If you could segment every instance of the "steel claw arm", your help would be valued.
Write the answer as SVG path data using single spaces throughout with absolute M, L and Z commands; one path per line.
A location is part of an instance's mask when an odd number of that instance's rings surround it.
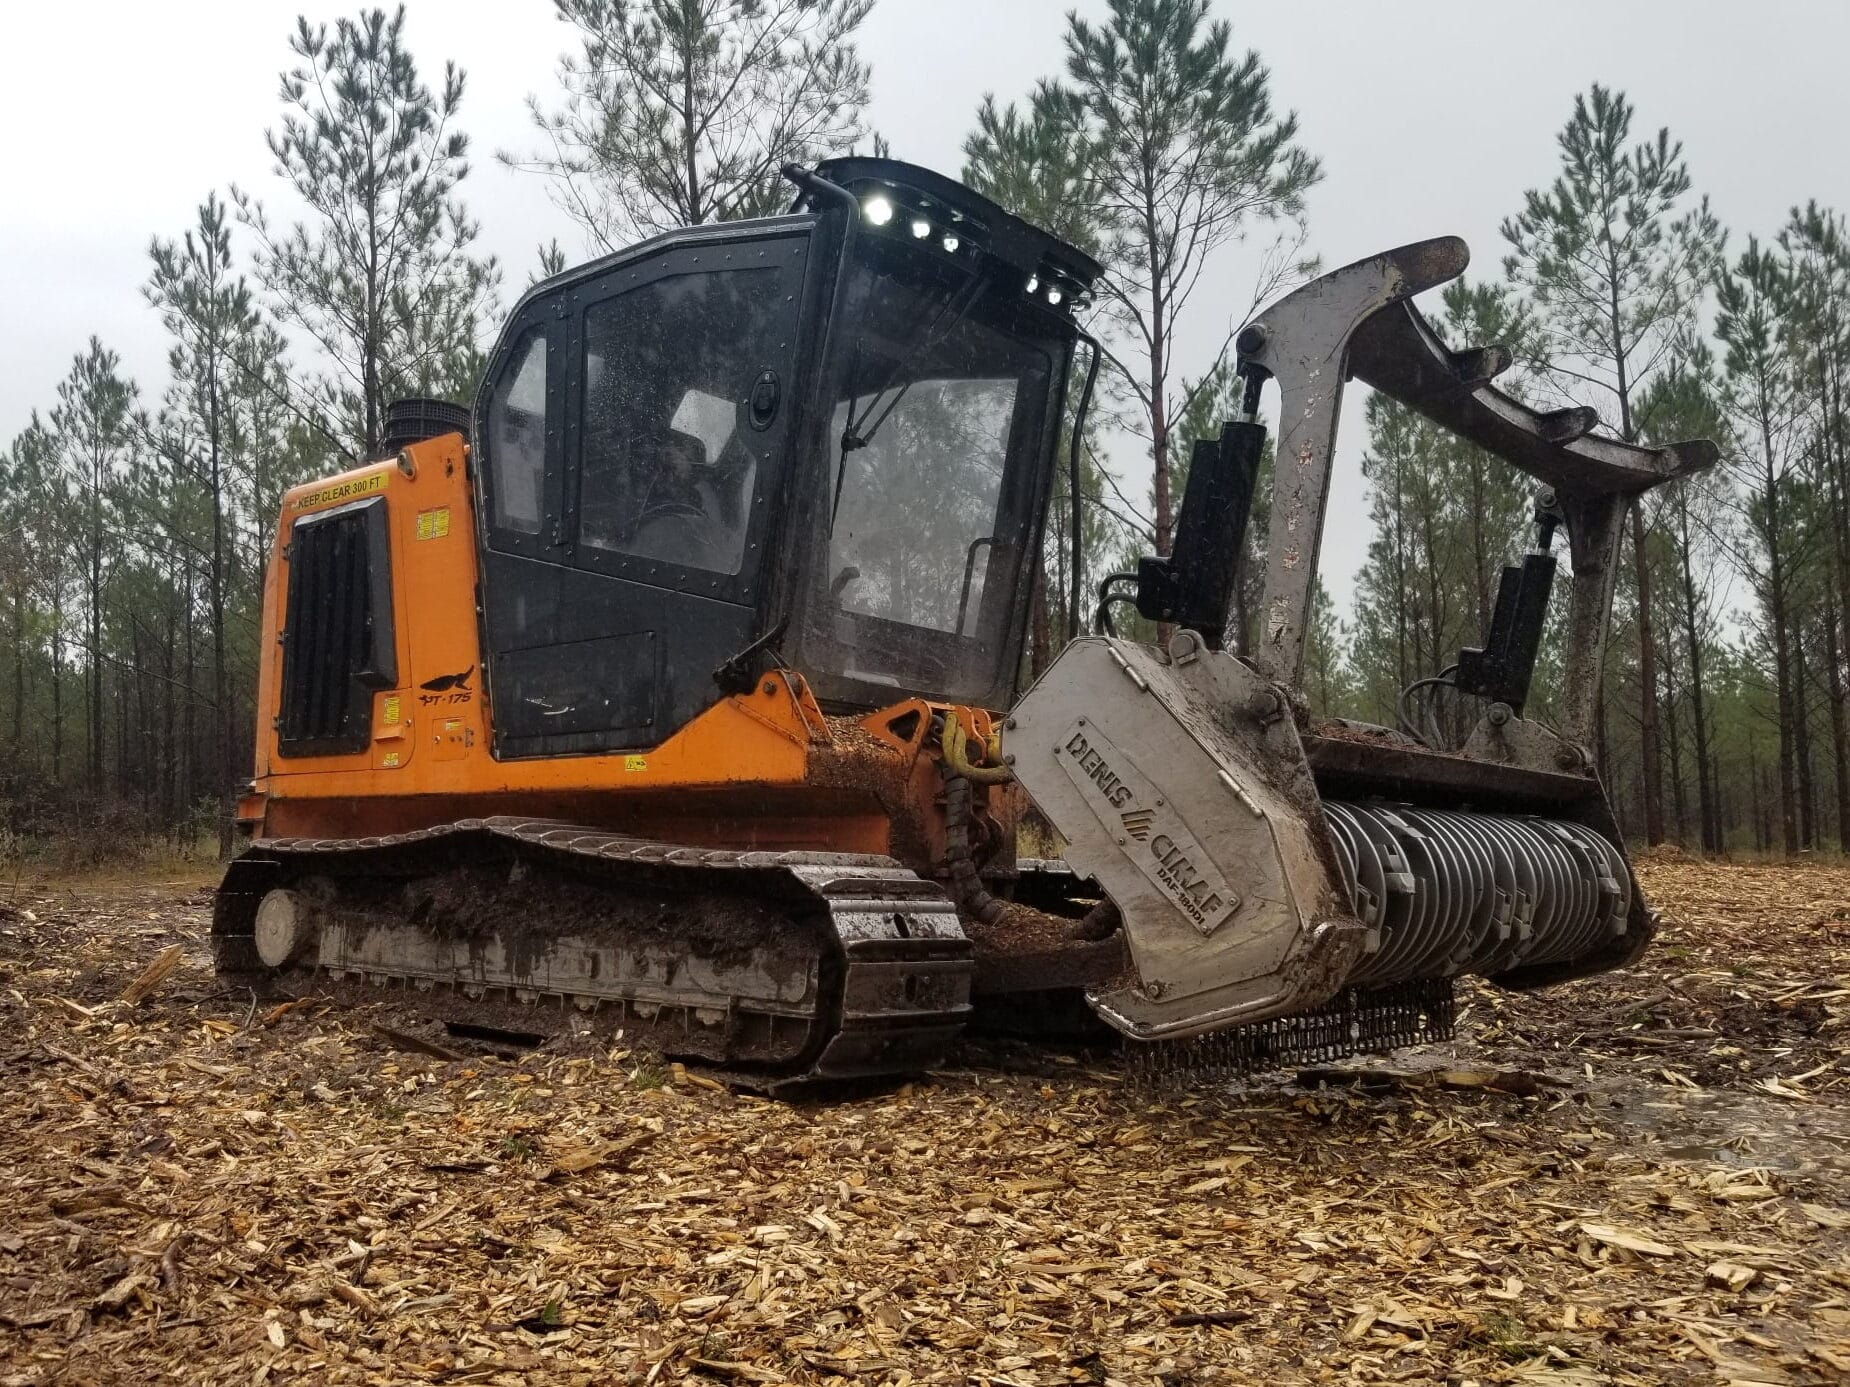
M 1299 688 L 1344 384 L 1357 378 L 1551 487 L 1568 534 L 1574 575 L 1569 628 L 1570 666 L 1597 671 L 1601 667 L 1626 507 L 1642 491 L 1714 463 L 1718 449 L 1706 439 L 1651 449 L 1596 436 L 1597 412 L 1586 407 L 1537 412 L 1490 383 L 1510 365 L 1510 352 L 1498 345 L 1459 351 L 1449 349 L 1411 301 L 1414 295 L 1458 277 L 1468 264 L 1469 250 L 1459 237 L 1441 237 L 1401 247 L 1335 270 L 1283 298 L 1240 331 L 1237 342 L 1242 372 L 1257 371 L 1277 380 L 1281 398 L 1261 634 L 1254 656 L 1272 680 Z M 1571 681 L 1566 732 L 1577 741 L 1590 742 L 1598 696 L 1597 678 Z

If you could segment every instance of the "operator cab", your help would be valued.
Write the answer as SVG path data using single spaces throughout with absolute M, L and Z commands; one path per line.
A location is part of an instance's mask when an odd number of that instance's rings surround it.
M 678 230 L 540 284 L 518 304 L 491 361 L 477 406 L 485 661 L 499 756 L 550 755 L 653 747 L 717 700 L 756 647 L 803 671 L 825 705 L 867 709 L 915 694 L 1000 708 L 1012 698 L 1077 330 L 1070 313 L 1097 273 L 1096 263 L 951 181 L 898 161 L 847 158 L 793 176 L 803 193 L 788 216 Z

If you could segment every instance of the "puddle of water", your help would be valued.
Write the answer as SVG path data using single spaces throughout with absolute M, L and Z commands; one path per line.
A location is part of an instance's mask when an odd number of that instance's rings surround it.
M 1578 1094 L 1585 1112 L 1640 1157 L 1656 1161 L 1684 1161 L 1744 1169 L 1760 1168 L 1815 1178 L 1840 1187 L 1850 1187 L 1850 1108 L 1830 1094 L 1820 1094 L 1816 1102 L 1801 1103 L 1748 1088 L 1689 1089 L 1653 1081 L 1622 1067 L 1599 1068 L 1590 1081 L 1584 1072 L 1564 1071 L 1545 1062 L 1528 1066 L 1504 1049 L 1492 1055 L 1479 1048 L 1471 1037 L 1462 1035 L 1453 1042 L 1403 1049 L 1379 1060 L 1381 1068 L 1414 1071 L 1431 1068 L 1531 1068 L 1562 1083 L 1561 1095 Z M 1370 1061 L 1349 1061 L 1356 1067 L 1367 1067 Z M 1437 1101 L 1430 1093 L 1422 1101 Z
M 1742 1168 L 1763 1168 L 1837 1181 L 1850 1176 L 1850 1112 L 1828 1103 L 1803 1104 L 1743 1090 L 1680 1091 L 1623 1078 L 1601 1080 L 1589 1092 L 1591 1112 L 1608 1122 L 1621 1124 L 1647 1139 L 1640 1154 L 1663 1159 L 1700 1161 Z

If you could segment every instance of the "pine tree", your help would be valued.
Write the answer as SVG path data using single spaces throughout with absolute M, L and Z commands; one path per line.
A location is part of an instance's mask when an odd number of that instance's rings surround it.
M 1749 523 L 1758 553 L 1746 557 L 1743 564 L 1753 578 L 1765 622 L 1765 638 L 1773 674 L 1779 734 L 1777 771 L 1782 844 L 1788 854 L 1798 851 L 1801 841 L 1797 790 L 1798 768 L 1794 734 L 1800 699 L 1793 675 L 1793 577 L 1790 550 L 1797 543 L 1793 467 L 1799 442 L 1798 427 L 1803 403 L 1781 340 L 1792 291 L 1791 276 L 1779 258 L 1751 238 L 1745 252 L 1719 281 L 1716 336 L 1724 347 L 1725 401 L 1736 422 L 1743 485 L 1749 496 Z
M 555 237 L 548 244 L 538 247 L 536 268 L 529 276 L 528 284 L 531 288 L 547 279 L 563 273 L 567 264 L 566 254 Z
M 1351 714 L 1355 696 L 1352 671 L 1344 652 L 1344 628 L 1337 615 L 1334 601 L 1319 576 L 1313 586 L 1311 621 L 1306 637 L 1305 693 L 1313 712 L 1326 717 L 1345 717 Z
M 564 107 L 548 113 L 536 97 L 528 100 L 533 119 L 551 147 L 526 159 L 503 153 L 504 163 L 545 173 L 553 180 L 555 199 L 603 253 L 619 248 L 611 232 L 636 238 L 681 226 L 770 214 L 789 198 L 781 167 L 848 151 L 862 135 L 870 72 L 852 42 L 873 0 L 554 0 L 558 19 L 574 28 L 580 51 L 560 60 Z
M 135 410 L 138 388 L 119 374 L 120 359 L 93 336 L 57 390 L 59 402 L 50 414 L 50 425 L 70 488 L 71 505 L 64 539 L 78 559 L 85 623 L 82 641 L 86 670 L 87 782 L 93 797 L 104 789 L 105 699 L 103 624 L 106 583 L 121 550 L 121 527 L 117 524 L 115 489 L 127 466 L 138 425 Z
M 1463 568 L 1470 580 L 1470 616 L 1475 637 L 1488 636 L 1503 566 L 1526 548 L 1539 484 L 1490 452 L 1450 437 L 1445 457 L 1451 480 L 1449 503 L 1459 531 Z M 1508 347 L 1515 358 L 1531 366 L 1502 379 L 1498 387 L 1522 399 L 1533 392 L 1533 363 L 1541 357 L 1535 320 L 1504 286 L 1460 279 L 1446 286 L 1442 294 L 1441 333 L 1455 350 L 1492 342 Z
M 1681 632 L 1684 684 L 1689 696 L 1689 719 L 1693 735 L 1700 841 L 1705 852 L 1720 853 L 1724 844 L 1713 730 L 1713 697 L 1709 681 L 1725 620 L 1724 594 L 1711 576 L 1723 569 L 1736 542 L 1733 532 L 1734 507 L 1726 476 L 1697 475 L 1679 479 L 1665 488 L 1660 514 L 1673 553 L 1669 608 Z M 1699 343 L 1649 386 L 1642 411 L 1650 421 L 1643 433 L 1647 442 L 1665 444 L 1689 438 L 1728 439 L 1730 430 L 1719 399 L 1712 354 Z
M 471 254 L 478 229 L 455 194 L 468 172 L 466 135 L 454 128 L 464 93 L 464 73 L 450 62 L 438 94 L 423 84 L 405 41 L 403 5 L 390 17 L 377 8 L 335 23 L 333 34 L 301 17 L 289 44 L 300 63 L 282 76 L 283 121 L 267 135 L 277 170 L 311 212 L 287 231 L 272 225 L 260 201 L 234 187 L 233 202 L 259 242 L 253 265 L 277 319 L 300 330 L 324 355 L 328 370 L 311 391 L 315 407 L 333 417 L 343 450 L 356 459 L 374 459 L 380 451 L 385 404 L 400 394 L 419 393 L 466 399 L 473 393 L 485 320 L 492 317 L 500 272 L 494 260 Z
M 964 183 L 1034 225 L 1088 253 L 1097 253 L 1102 227 L 1094 208 L 1089 204 L 1085 146 L 1065 117 L 1064 102 L 1058 91 L 1043 82 L 1023 107 L 999 104 L 993 94 L 986 94 L 978 107 L 975 129 L 963 141 Z
M 11 690 L 11 715 L 3 725 L 11 730 L 6 742 L 13 767 L 18 768 L 22 752 L 25 687 L 28 660 L 25 619 L 28 592 L 28 517 L 26 512 L 24 477 L 28 462 L 21 456 L 23 435 L 14 438 L 5 455 L 0 455 L 0 575 L 5 575 L 0 594 L 8 621 L 8 645 L 4 653 L 10 668 L 5 686 Z M 0 797 L 7 794 L 4 777 L 0 777 Z
M 1629 146 L 1635 111 L 1624 94 L 1596 84 L 1575 99 L 1573 115 L 1557 137 L 1563 168 L 1551 187 L 1527 191 L 1522 211 L 1504 222 L 1502 232 L 1512 248 L 1504 267 L 1511 280 L 1529 295 L 1541 324 L 1542 370 L 1564 396 L 1616 410 L 1618 436 L 1632 442 L 1645 421 L 1638 414 L 1639 395 L 1688 334 L 1724 237 L 1704 198 L 1687 207 L 1692 182 L 1679 145 L 1661 128 L 1655 137 Z M 1654 844 L 1663 840 L 1657 692 L 1644 507 L 1638 506 L 1632 516 L 1647 839 Z
M 144 292 L 174 340 L 169 355 L 170 384 L 166 393 L 162 435 L 175 486 L 191 482 L 203 495 L 210 550 L 202 556 L 212 652 L 212 694 L 217 792 L 225 796 L 234 784 L 238 759 L 227 648 L 227 619 L 232 515 L 230 475 L 237 395 L 232 386 L 266 347 L 262 322 L 245 279 L 234 273 L 226 207 L 213 194 L 198 209 L 196 224 L 177 241 L 154 239 L 150 246 L 152 273 Z M 221 850 L 229 850 L 230 819 L 223 819 Z
M 70 535 L 75 508 L 72 489 L 56 432 L 34 412 L 26 430 L 16 440 L 11 453 L 24 511 L 25 605 L 20 624 L 35 649 L 42 648 L 46 669 L 45 764 L 53 787 L 62 782 L 64 739 L 63 696 L 66 610 L 72 574 Z
M 14 438 L 0 464 L 0 586 L 5 604 L 11 659 L 6 739 L 12 765 L 23 773 L 30 759 L 36 765 L 36 739 L 29 742 L 25 728 L 40 655 L 49 663 L 49 634 L 45 615 L 49 597 L 61 568 L 63 551 L 57 523 L 63 511 L 56 441 L 35 412 L 26 428 Z
M 1800 387 L 1809 398 L 1815 474 L 1826 523 L 1831 579 L 1822 600 L 1822 662 L 1832 734 L 1832 756 L 1840 846 L 1850 852 L 1850 684 L 1845 668 L 1850 635 L 1845 626 L 1850 613 L 1850 424 L 1846 418 L 1846 380 L 1850 375 L 1850 234 L 1841 215 L 1814 202 L 1793 210 L 1777 240 L 1793 276 L 1794 297 L 1787 344 L 1794 357 Z
M 1364 409 L 1369 441 L 1362 463 L 1374 535 L 1357 578 L 1351 663 L 1356 673 L 1355 696 L 1373 718 L 1391 723 L 1398 717 L 1400 692 L 1416 680 L 1441 675 L 1465 645 L 1477 645 L 1488 632 L 1503 567 L 1528 546 L 1535 485 L 1503 460 L 1439 428 L 1405 406 L 1375 394 Z M 1456 348 L 1490 341 L 1507 345 L 1520 361 L 1534 356 L 1533 323 L 1500 287 L 1459 280 L 1446 288 L 1435 330 Z M 1450 707 L 1455 733 L 1468 732 L 1469 709 Z M 1528 392 L 1525 375 L 1500 382 L 1519 397 Z
M 1447 604 L 1429 599 L 1429 595 L 1450 596 L 1444 557 L 1422 544 L 1422 516 L 1430 517 L 1439 504 L 1442 470 L 1437 460 L 1445 445 L 1438 430 L 1418 415 L 1384 396 L 1371 394 L 1364 409 L 1368 443 L 1362 462 L 1374 534 L 1356 579 L 1352 660 L 1358 674 L 1358 693 L 1369 718 L 1393 724 L 1400 691 L 1416 679 L 1440 671 L 1441 630 L 1447 623 Z
M 1301 225 L 1304 193 L 1322 176 L 1318 162 L 1296 144 L 1296 114 L 1273 114 L 1269 73 L 1254 51 L 1235 59 L 1229 23 L 1208 20 L 1209 0 L 1112 0 L 1102 26 L 1069 14 L 1066 38 L 1066 81 L 1057 89 L 1063 118 L 1081 138 L 1093 209 L 1104 231 L 1105 291 L 1127 353 L 1138 363 L 1123 370 L 1123 383 L 1135 396 L 1137 425 L 1151 452 L 1155 550 L 1168 554 L 1174 522 L 1172 421 L 1190 408 L 1175 361 L 1176 330 L 1211 255 L 1244 234 L 1254 220 L 1285 220 Z M 1283 266 L 1287 275 L 1302 269 L 1302 262 Z
M 963 182 L 1016 215 L 1087 252 L 1096 251 L 1100 229 L 1085 198 L 1080 146 L 1057 112 L 1057 99 L 1043 86 L 1024 111 L 1012 103 L 1001 107 L 991 94 L 982 98 L 974 129 L 964 140 Z M 1070 449 L 1079 395 L 1077 380 L 1069 395 L 1035 595 L 1030 658 L 1031 672 L 1043 670 L 1067 632 L 1084 626 L 1085 612 L 1069 612 L 1073 587 Z M 1108 484 L 1096 452 L 1096 412 L 1090 412 L 1080 457 L 1081 519 L 1079 587 L 1083 603 L 1090 593 L 1088 578 L 1103 575 L 1111 549 L 1122 543 L 1122 528 L 1105 493 Z

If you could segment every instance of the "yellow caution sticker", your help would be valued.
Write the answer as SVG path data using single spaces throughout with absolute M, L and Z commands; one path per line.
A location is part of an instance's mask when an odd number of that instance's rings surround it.
M 400 720 L 400 698 L 396 693 L 385 697 L 383 708 L 383 723 L 389 726 L 397 724 Z
M 334 502 L 349 500 L 381 491 L 385 488 L 387 478 L 385 473 L 379 472 L 361 478 L 343 481 L 325 486 L 296 498 L 292 504 L 295 510 L 302 510 Z
M 450 531 L 450 508 L 445 506 L 419 512 L 417 516 L 416 538 L 421 541 L 447 537 Z
M 627 772 L 640 772 L 647 770 L 647 758 L 642 755 L 631 754 L 624 757 L 624 767 Z
M 381 761 L 382 768 L 398 768 L 401 762 L 401 753 L 394 751 L 385 754 Z

